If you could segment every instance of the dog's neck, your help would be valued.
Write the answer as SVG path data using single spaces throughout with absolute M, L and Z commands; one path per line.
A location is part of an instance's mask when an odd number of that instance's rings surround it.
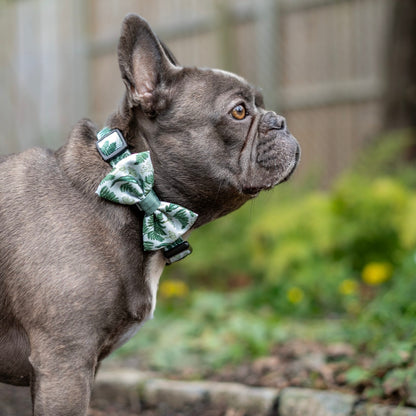
M 89 119 L 82 119 L 73 128 L 65 145 L 58 149 L 55 153 L 56 157 L 63 172 L 69 180 L 72 185 L 80 192 L 93 197 L 96 189 L 101 179 L 107 173 L 109 168 L 107 164 L 103 161 L 96 148 L 96 138 L 97 128 Z
M 129 147 L 129 150 L 133 153 L 137 153 L 150 150 L 150 147 L 145 137 L 142 133 L 139 125 L 140 123 L 138 115 L 129 104 L 126 94 L 125 94 L 118 110 L 111 114 L 106 121 L 106 127 L 113 129 L 117 129 L 121 131 Z M 144 117 L 142 123 L 145 119 Z
M 72 185 L 80 191 L 94 198 L 97 187 L 100 182 L 109 171 L 110 165 L 103 160 L 97 150 L 96 146 L 98 127 L 88 119 L 82 119 L 75 125 L 70 134 L 67 143 L 59 149 L 55 153 L 62 170 L 69 179 Z M 128 106 L 126 99 L 124 98 L 119 110 L 110 115 L 106 123 L 106 127 L 119 129 L 128 141 L 129 149 L 134 153 L 148 150 L 145 139 L 137 134 L 138 130 L 137 126 L 130 120 L 135 120 L 131 113 L 132 111 Z
M 61 168 L 72 185 L 87 198 L 97 200 L 95 192 L 102 179 L 108 174 L 111 168 L 109 164 L 103 160 L 97 150 L 96 145 L 98 129 L 90 120 L 84 119 L 75 126 L 70 135 L 68 142 L 55 153 Z M 234 199 L 230 199 L 230 192 L 224 195 L 217 191 L 215 195 L 208 194 L 204 196 L 197 184 L 190 182 L 185 184 L 177 179 L 171 172 L 165 172 L 166 168 L 158 159 L 158 152 L 152 152 L 152 159 L 155 169 L 155 184 L 154 189 L 159 198 L 188 208 L 199 215 L 196 225 L 198 227 L 239 207 L 245 200 L 236 193 Z M 116 128 L 121 131 L 132 153 L 137 153 L 154 149 L 149 142 L 154 134 L 155 126 L 149 118 L 137 113 L 137 108 L 131 108 L 126 98 L 124 98 L 118 110 L 107 119 L 106 126 L 112 129 Z M 199 195 L 197 199 L 193 197 Z

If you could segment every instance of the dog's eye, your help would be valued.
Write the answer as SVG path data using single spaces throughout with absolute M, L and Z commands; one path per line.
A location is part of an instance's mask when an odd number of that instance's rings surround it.
M 237 120 L 243 120 L 246 116 L 246 109 L 244 105 L 240 104 L 240 105 L 235 106 L 231 112 L 232 117 Z

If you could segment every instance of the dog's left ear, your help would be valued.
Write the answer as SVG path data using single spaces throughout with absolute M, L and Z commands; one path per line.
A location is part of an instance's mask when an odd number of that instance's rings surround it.
M 127 89 L 127 97 L 131 107 L 139 105 L 146 114 L 155 114 L 162 107 L 166 104 L 166 91 L 164 91 L 166 83 L 174 73 L 178 71 L 177 62 L 173 55 L 166 46 L 161 43 L 158 38 L 153 32 L 147 22 L 139 16 L 134 14 L 129 14 L 124 20 L 122 26 L 121 34 L 118 46 L 118 52 L 119 64 L 122 77 Z

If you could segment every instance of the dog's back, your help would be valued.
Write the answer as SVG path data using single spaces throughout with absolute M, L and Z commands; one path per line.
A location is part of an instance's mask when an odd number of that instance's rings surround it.
M 0 299 L 0 381 L 20 385 L 28 385 L 31 368 L 28 359 L 30 348 L 28 337 L 14 313 L 14 308 L 21 309 L 22 305 L 15 302 L 15 291 L 17 287 L 24 287 L 23 280 L 30 282 L 31 273 L 36 274 L 35 270 L 31 271 L 32 264 L 24 261 L 28 249 L 27 242 L 36 240 L 36 233 L 26 234 L 27 225 L 42 227 L 38 221 L 42 216 L 42 208 L 35 209 L 38 203 L 30 190 L 42 185 L 35 175 L 40 175 L 39 164 L 44 165 L 43 159 L 50 159 L 50 152 L 40 149 L 31 149 L 21 153 L 0 156 Z M 31 247 L 31 253 L 36 260 L 36 250 L 38 243 Z

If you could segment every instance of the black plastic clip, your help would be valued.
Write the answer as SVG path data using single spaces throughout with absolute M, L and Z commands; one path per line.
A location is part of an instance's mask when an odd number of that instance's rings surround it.
M 164 250 L 164 256 L 166 260 L 167 265 L 169 265 L 175 262 L 179 261 L 183 259 L 192 253 L 192 248 L 188 242 L 184 241 L 170 249 Z

